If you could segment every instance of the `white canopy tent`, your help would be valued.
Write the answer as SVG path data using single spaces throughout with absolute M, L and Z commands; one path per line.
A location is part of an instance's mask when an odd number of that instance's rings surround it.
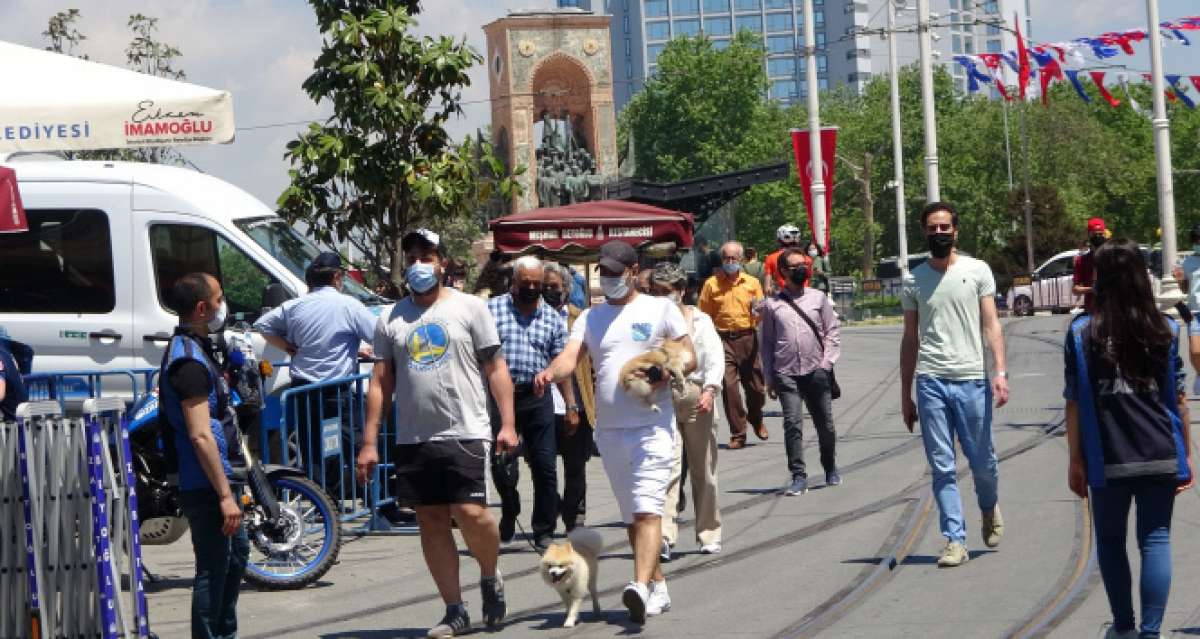
M 78 150 L 229 143 L 234 139 L 235 130 L 232 97 L 230 93 L 183 82 L 162 78 L 52 52 L 0 42 L 0 74 L 9 88 L 0 99 L 0 153 Z

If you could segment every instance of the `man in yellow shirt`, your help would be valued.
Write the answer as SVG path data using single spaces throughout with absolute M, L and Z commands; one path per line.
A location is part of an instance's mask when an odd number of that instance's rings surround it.
M 740 242 L 730 241 L 721 246 L 722 269 L 707 280 L 700 293 L 698 307 L 712 318 L 723 343 L 725 358 L 723 401 L 731 432 L 729 450 L 744 448 L 748 424 L 753 426 L 756 436 L 763 440 L 768 439 L 768 433 L 763 422 L 764 386 L 756 327 L 758 320 L 755 308 L 764 296 L 758 280 L 742 271 L 744 250 Z M 741 401 L 745 391 L 745 406 Z

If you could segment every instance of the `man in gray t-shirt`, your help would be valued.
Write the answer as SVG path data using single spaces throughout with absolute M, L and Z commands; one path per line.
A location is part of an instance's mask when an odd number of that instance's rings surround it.
M 428 636 L 455 636 L 470 628 L 470 619 L 461 597 L 457 548 L 451 529 L 452 518 L 458 523 L 469 550 L 480 566 L 484 622 L 491 628 L 504 619 L 506 608 L 502 579 L 498 570 L 499 529 L 486 504 L 486 470 L 490 455 L 491 429 L 485 399 L 485 379 L 499 410 L 501 426 L 494 442 L 499 452 L 507 455 L 517 444 L 513 413 L 513 387 L 492 319 L 483 301 L 442 285 L 445 257 L 437 234 L 423 229 L 408 234 L 401 240 L 407 266 L 406 278 L 411 294 L 380 316 L 373 344 L 378 355 L 368 392 L 363 442 L 357 461 L 358 480 L 366 484 L 378 463 L 378 430 L 387 405 L 394 394 L 397 423 L 395 468 L 397 500 L 415 508 L 426 562 L 446 605 L 446 615 Z
M 919 416 L 923 442 L 931 471 L 933 492 L 940 511 L 940 529 L 947 542 L 938 563 L 939 567 L 957 567 L 968 560 L 961 499 L 957 490 L 955 439 L 959 442 L 971 468 L 982 518 L 981 532 L 985 546 L 997 547 L 1004 531 L 998 503 L 998 463 L 992 442 L 991 415 L 993 394 L 997 408 L 1009 400 L 1003 335 L 994 303 L 995 283 L 987 263 L 957 253 L 954 248 L 958 232 L 958 215 L 950 203 L 932 202 L 922 211 L 922 223 L 931 257 L 905 277 L 901 298 L 904 314 L 904 328 L 900 360 L 902 387 L 902 416 L 911 433 Z M 988 384 L 983 352 L 984 336 L 993 355 L 995 369 Z M 916 381 L 916 401 L 912 400 L 914 376 Z

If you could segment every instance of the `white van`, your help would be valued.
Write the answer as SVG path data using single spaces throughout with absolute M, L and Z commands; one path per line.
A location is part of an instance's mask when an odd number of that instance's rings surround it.
M 35 351 L 34 372 L 157 368 L 178 317 L 164 305 L 164 294 L 178 276 L 198 270 L 214 274 L 222 281 L 231 317 L 253 322 L 266 308 L 307 292 L 302 272 L 319 250 L 261 202 L 228 183 L 192 170 L 144 163 L 62 161 L 13 161 L 28 218 L 29 232 L 0 235 L 0 322 L 15 340 L 29 344 Z M 348 279 L 345 291 L 370 304 L 383 301 Z M 272 362 L 288 357 L 257 339 L 256 350 Z M 276 386 L 288 381 L 285 374 L 274 379 Z

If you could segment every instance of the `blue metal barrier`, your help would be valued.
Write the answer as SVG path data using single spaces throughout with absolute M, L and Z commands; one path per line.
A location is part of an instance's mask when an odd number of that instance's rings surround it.
M 132 402 L 136 403 L 140 397 L 152 388 L 158 369 L 123 369 L 119 370 L 66 371 L 34 373 L 23 377 L 27 388 L 29 401 L 57 401 L 65 414 L 67 400 L 77 400 L 96 399 L 104 396 L 103 385 L 105 378 L 121 377 L 128 379 L 132 390 Z M 142 378 L 139 387 L 139 374 Z
M 308 477 L 322 487 L 336 503 L 344 523 L 364 518 L 368 519 L 360 532 L 378 532 L 394 530 L 388 521 L 379 514 L 380 507 L 394 505 L 393 485 L 388 479 L 394 465 L 390 443 L 394 438 L 394 413 L 381 428 L 377 442 L 380 462 L 366 487 L 360 486 L 355 477 L 356 456 L 365 420 L 365 385 L 369 383 L 370 375 L 360 374 L 287 389 L 278 399 L 283 418 L 276 424 L 264 418 L 261 422 L 261 455 L 264 462 L 271 463 L 270 431 L 278 432 L 280 459 L 276 462 L 304 469 Z

